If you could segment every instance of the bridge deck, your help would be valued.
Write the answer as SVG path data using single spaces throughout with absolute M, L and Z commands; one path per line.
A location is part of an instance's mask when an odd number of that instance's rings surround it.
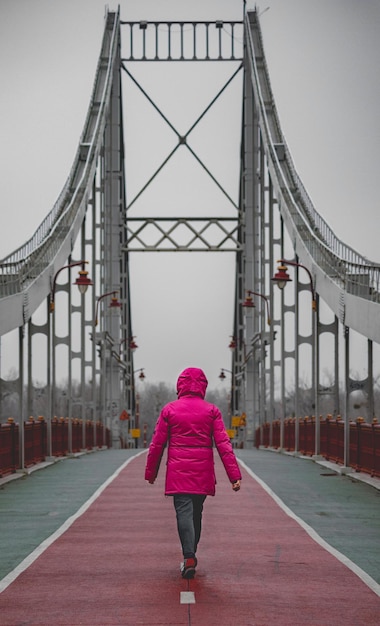
M 217 496 L 206 500 L 202 539 L 198 550 L 199 566 L 194 581 L 183 581 L 179 573 L 180 551 L 171 499 L 163 496 L 163 471 L 153 487 L 143 481 L 144 453 L 135 456 L 135 451 L 110 450 L 65 461 L 23 479 L 3 485 L 1 497 L 0 537 L 3 545 L 0 567 L 0 609 L 2 626 L 113 625 L 162 624 L 198 626 L 306 625 L 378 625 L 380 610 L 379 492 L 374 488 L 331 473 L 311 462 L 254 450 L 238 451 L 244 463 L 242 492 L 233 493 L 217 460 Z M 319 535 L 323 535 L 351 560 L 345 564 L 320 544 Z M 291 515 L 284 502 L 309 525 Z M 319 533 L 312 539 L 310 525 Z M 269 485 L 282 500 L 272 495 Z

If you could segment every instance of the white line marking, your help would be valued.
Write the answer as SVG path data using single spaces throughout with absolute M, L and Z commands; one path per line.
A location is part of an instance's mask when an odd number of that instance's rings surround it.
M 180 604 L 195 604 L 195 597 L 194 592 L 188 591 L 181 591 L 180 594 Z
M 70 517 L 51 535 L 46 539 L 15 568 L 0 581 L 0 594 L 23 572 L 34 563 L 34 561 L 56 541 L 78 518 L 82 516 L 93 503 L 131 461 L 147 451 L 143 450 L 131 457 L 122 465 L 105 481 L 83 505 Z
M 254 473 L 242 460 L 238 459 L 240 464 L 261 486 L 265 490 L 287 515 L 296 521 L 309 535 L 314 541 L 336 558 L 356 575 L 376 594 L 380 597 L 380 585 L 362 569 L 347 557 L 324 540 L 315 530 L 299 517 L 273 492 L 271 488 Z

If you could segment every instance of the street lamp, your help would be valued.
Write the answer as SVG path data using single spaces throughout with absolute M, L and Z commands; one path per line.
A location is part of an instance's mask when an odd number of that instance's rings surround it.
M 255 407 L 258 412 L 260 423 L 266 413 L 266 391 L 265 387 L 266 383 L 265 364 L 265 355 L 266 357 L 264 338 L 263 340 L 264 332 L 262 328 L 260 332 L 256 333 L 251 342 L 252 348 L 246 357 L 246 361 L 249 357 L 254 355 L 255 348 L 254 346 L 257 339 L 261 336 L 262 340 L 260 345 L 261 353 L 260 359 L 254 359 L 253 372 L 251 372 L 251 376 L 253 376 L 252 384 L 253 396 L 252 400 L 254 415 L 253 419 L 256 420 L 256 414 Z M 262 298 L 265 303 L 267 315 L 267 323 L 269 327 L 271 324 L 271 317 L 268 297 L 261 293 L 250 290 L 246 290 L 246 298 L 241 306 L 247 309 L 251 309 L 255 307 L 252 295 Z M 260 375 L 260 369 L 262 370 Z
M 228 372 L 231 376 L 231 394 L 228 400 L 228 413 L 230 424 L 230 429 L 234 434 L 229 436 L 234 439 L 234 444 L 238 445 L 243 443 L 241 436 L 244 431 L 240 429 L 241 430 L 235 430 L 236 425 L 242 426 L 243 425 L 242 421 L 244 416 L 244 426 L 245 424 L 246 414 L 237 415 L 239 412 L 239 402 L 237 402 L 234 396 L 235 390 L 235 385 L 238 384 L 238 379 L 241 379 L 242 373 L 234 375 L 234 372 L 226 368 L 221 368 L 221 371 L 219 375 L 219 379 L 224 382 L 226 378 L 225 372 Z M 237 420 L 237 424 L 235 423 Z
M 308 268 L 304 265 L 300 263 L 287 260 L 281 259 L 277 262 L 281 264 L 277 267 L 277 272 L 271 280 L 275 282 L 278 286 L 280 290 L 284 289 L 287 283 L 292 281 L 287 272 L 287 265 L 303 268 L 307 273 L 309 278 L 310 284 L 310 288 L 312 296 L 312 308 L 315 312 L 317 308 L 316 296 L 315 292 L 313 279 L 311 273 Z
M 269 325 L 271 324 L 271 320 L 269 304 L 269 298 L 264 295 L 260 293 L 252 291 L 253 290 L 247 290 L 246 293 L 246 298 L 244 302 L 242 304 L 243 307 L 248 308 L 255 308 L 255 304 L 252 298 L 252 294 L 253 295 L 260 297 L 265 301 L 267 312 L 267 324 Z
M 139 393 L 136 393 L 135 398 L 135 415 L 133 427 L 129 431 L 131 438 L 134 439 L 134 444 L 137 449 L 139 441 L 140 435 L 140 398 Z M 135 384 L 134 377 L 139 371 L 140 373 L 138 377 L 141 382 L 144 382 L 145 379 L 144 368 L 140 368 L 133 371 L 133 395 L 135 392 Z M 144 429 L 144 443 L 146 446 L 146 429 Z
M 229 370 L 225 368 L 221 368 L 221 373 L 220 371 L 219 379 L 223 382 L 226 378 L 226 376 L 224 372 L 229 372 L 232 376 L 232 371 Z
M 128 337 L 120 341 L 119 348 L 119 357 L 121 353 L 121 346 L 125 343 L 127 343 L 130 351 L 133 352 L 138 348 L 138 346 L 134 340 L 136 338 L 133 336 L 129 337 Z
M 49 390 L 48 401 L 48 419 L 47 423 L 48 433 L 48 456 L 52 457 L 52 443 L 51 420 L 54 407 L 54 397 L 56 372 L 55 371 L 55 348 L 54 344 L 55 328 L 55 315 L 49 316 L 48 325 L 49 332 L 48 337 L 48 386 Z M 88 287 L 93 285 L 92 281 L 88 276 L 88 272 L 84 269 L 88 261 L 82 260 L 81 261 L 73 262 L 61 267 L 55 274 L 51 284 L 51 290 L 49 296 L 49 313 L 52 314 L 55 310 L 55 297 L 58 275 L 65 269 L 70 269 L 73 267 L 81 266 L 82 270 L 79 270 L 79 274 L 74 284 L 78 286 L 81 295 L 85 294 Z M 72 442 L 71 415 L 69 415 L 68 434 L 69 444 L 69 452 L 72 453 Z M 71 375 L 69 371 L 69 385 L 71 385 Z M 69 399 L 71 396 L 71 386 L 69 392 Z
M 140 372 L 139 377 L 139 379 L 143 382 L 145 379 L 144 368 L 140 368 L 140 369 L 135 370 L 135 373 Z
M 235 349 L 237 345 L 237 344 L 236 340 L 234 336 L 231 336 L 231 340 L 229 346 L 228 346 L 231 351 L 233 352 Z
M 109 308 L 120 308 L 121 304 L 116 295 L 119 291 L 111 291 L 113 292 L 108 292 L 104 294 L 103 294 L 97 298 L 96 305 L 94 321 L 94 325 L 97 326 L 98 324 L 98 313 L 100 301 L 106 297 L 111 296 L 113 296 L 109 305 Z
M 121 303 L 117 297 L 118 291 L 114 290 L 100 295 L 96 300 L 95 313 L 93 322 L 94 326 L 92 336 L 93 341 L 92 352 L 93 389 L 93 396 L 92 400 L 93 404 L 93 431 L 94 447 L 96 447 L 96 421 L 96 384 L 95 386 L 96 372 L 95 356 L 97 339 L 95 330 L 98 323 L 99 306 L 102 300 L 111 296 L 109 307 L 111 309 L 120 309 Z M 105 366 L 106 362 L 105 357 L 106 343 L 104 338 L 100 338 L 100 345 L 101 366 L 100 373 L 100 401 L 102 414 L 103 430 L 103 446 L 105 442 L 106 423 L 105 425 L 105 383 L 106 379 Z
M 132 352 L 134 352 L 138 347 L 138 346 L 134 340 L 135 338 L 133 335 L 130 340 L 129 347 Z
M 318 339 L 317 322 L 318 324 L 317 298 L 313 278 L 309 269 L 304 265 L 295 261 L 280 259 L 278 261 L 279 265 L 275 274 L 271 280 L 277 283 L 280 290 L 283 290 L 287 283 L 292 280 L 287 273 L 287 265 L 303 269 L 307 272 L 312 299 L 312 311 L 317 315 L 313 315 L 312 322 L 312 376 L 314 388 L 315 429 L 315 455 L 319 455 L 320 445 L 320 425 L 319 418 L 318 395 L 319 358 L 318 351 Z M 295 447 L 297 453 L 299 444 L 299 417 L 297 413 L 296 418 Z M 296 401 L 296 410 L 298 414 L 298 401 Z
M 50 313 L 54 312 L 55 308 L 55 297 L 56 285 L 58 276 L 62 270 L 70 268 L 81 265 L 83 269 L 79 271 L 79 275 L 74 283 L 78 288 L 81 294 L 84 294 L 87 290 L 88 286 L 94 285 L 90 278 L 88 278 L 88 272 L 84 269 L 84 265 L 88 263 L 88 261 L 79 261 L 71 263 L 60 268 L 56 273 L 53 279 L 52 284 L 50 295 L 50 299 L 49 308 Z

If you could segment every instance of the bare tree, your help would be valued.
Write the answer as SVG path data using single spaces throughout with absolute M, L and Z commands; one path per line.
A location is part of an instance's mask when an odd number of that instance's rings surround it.
M 161 410 L 165 404 L 177 398 L 176 390 L 174 386 L 170 386 L 162 382 L 157 384 L 144 383 L 144 388 L 139 391 L 140 425 L 141 429 L 145 424 L 147 428 L 147 442 L 150 442 L 156 422 Z M 229 426 L 228 399 L 226 390 L 209 390 L 205 398 L 219 407 L 222 413 L 226 426 Z
M 144 388 L 139 393 L 140 428 L 146 425 L 147 431 L 147 442 L 150 442 L 158 416 L 163 406 L 168 402 L 176 399 L 176 392 L 174 386 L 169 386 L 165 383 L 161 382 L 157 384 L 149 383 L 144 382 Z

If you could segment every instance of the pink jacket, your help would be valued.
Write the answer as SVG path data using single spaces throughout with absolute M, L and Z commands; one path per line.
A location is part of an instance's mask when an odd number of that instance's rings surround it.
M 214 495 L 216 481 L 214 467 L 213 444 L 215 444 L 229 479 L 231 483 L 241 479 L 241 473 L 230 441 L 225 429 L 220 410 L 214 405 L 204 400 L 208 382 L 203 370 L 196 368 L 188 368 L 183 371 L 177 380 L 177 389 L 178 399 L 167 404 L 162 410 L 157 422 L 148 454 L 144 479 L 151 481 L 156 479 L 166 443 L 168 447 L 165 491 L 166 495 L 182 493 Z

